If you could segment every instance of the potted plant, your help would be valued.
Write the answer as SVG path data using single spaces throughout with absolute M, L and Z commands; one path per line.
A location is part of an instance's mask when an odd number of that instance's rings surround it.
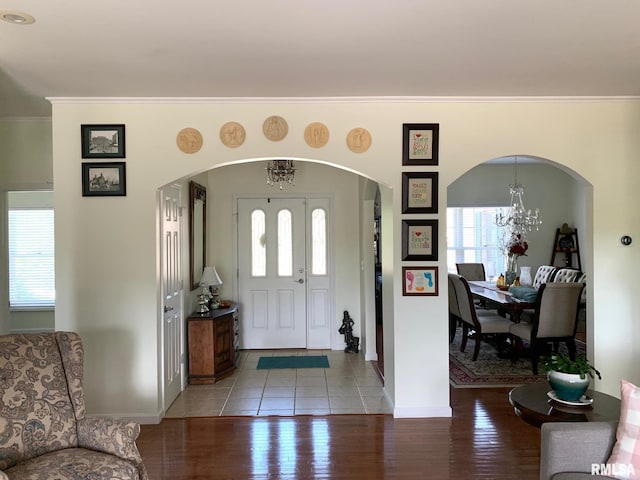
M 580 400 L 589 386 L 590 380 L 596 376 L 601 380 L 601 374 L 585 357 L 577 357 L 572 361 L 568 354 L 558 353 L 554 353 L 541 359 L 544 369 L 548 372 L 547 377 L 557 397 L 562 400 L 576 402 Z

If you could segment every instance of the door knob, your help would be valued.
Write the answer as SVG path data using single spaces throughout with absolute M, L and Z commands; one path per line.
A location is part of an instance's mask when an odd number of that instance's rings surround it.
M 166 305 L 164 307 L 164 312 L 166 313 L 170 311 L 174 310 L 174 308 Z
M 301 284 L 305 283 L 304 282 L 304 281 L 301 277 L 300 279 L 294 281 Z

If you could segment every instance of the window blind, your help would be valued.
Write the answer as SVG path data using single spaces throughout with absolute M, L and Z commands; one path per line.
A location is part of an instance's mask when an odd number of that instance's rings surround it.
M 10 308 L 43 308 L 55 306 L 54 235 L 54 212 L 52 208 L 9 208 L 8 213 L 9 278 L 9 294 Z
M 484 263 L 487 279 L 498 276 L 505 268 L 505 260 L 500 246 L 501 228 L 494 224 L 497 211 L 506 207 L 447 207 L 447 264 L 449 272 L 456 273 L 456 263 Z

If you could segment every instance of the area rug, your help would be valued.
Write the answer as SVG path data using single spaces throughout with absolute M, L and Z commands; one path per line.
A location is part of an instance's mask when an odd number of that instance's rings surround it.
M 462 336 L 460 328 L 449 348 L 449 372 L 450 384 L 456 388 L 507 387 L 530 383 L 541 383 L 546 382 L 546 374 L 539 364 L 539 375 L 533 376 L 530 357 L 518 359 L 514 364 L 509 358 L 499 358 L 497 347 L 485 341 L 481 343 L 480 353 L 476 361 L 471 360 L 476 340 L 468 340 L 465 352 L 460 352 L 460 344 Z M 578 355 L 584 354 L 585 347 L 584 343 L 577 341 Z M 563 343 L 559 349 L 566 352 Z
M 258 362 L 257 369 L 290 369 L 313 368 L 330 368 L 327 356 L 326 355 L 316 356 L 282 356 L 260 357 Z

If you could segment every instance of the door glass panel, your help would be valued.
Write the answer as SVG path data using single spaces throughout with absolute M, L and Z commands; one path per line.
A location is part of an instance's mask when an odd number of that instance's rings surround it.
M 326 213 L 324 209 L 317 208 L 312 211 L 312 264 L 311 273 L 314 275 L 327 275 L 327 258 Z
M 292 257 L 293 256 L 292 245 L 293 240 L 292 235 L 292 215 L 290 210 L 285 209 L 278 212 L 278 217 L 277 221 L 278 229 L 278 276 L 292 276 L 293 272 Z
M 251 273 L 253 277 L 266 277 L 266 252 L 265 217 L 265 212 L 261 210 L 254 210 L 251 214 Z

